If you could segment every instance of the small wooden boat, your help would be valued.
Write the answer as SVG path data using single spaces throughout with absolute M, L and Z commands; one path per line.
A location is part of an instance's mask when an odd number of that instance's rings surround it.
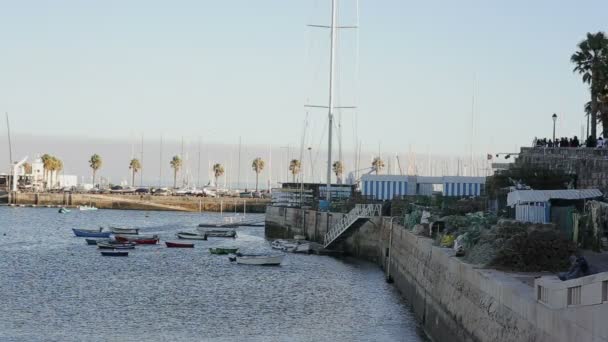
M 116 244 L 110 243 L 98 242 L 97 245 L 99 249 L 133 249 L 135 248 L 135 244 L 130 243 L 124 244 Z
M 137 244 L 156 244 L 159 242 L 159 238 L 157 235 L 143 236 L 116 235 L 115 237 L 117 242 L 129 242 Z
M 165 242 L 166 246 L 169 248 L 193 248 L 195 244 L 191 243 L 171 242 Z
M 230 254 L 234 254 L 238 252 L 238 248 L 224 247 L 218 247 L 214 248 L 209 248 L 210 253 L 213 254 L 223 255 Z
M 116 234 L 131 235 L 138 235 L 139 233 L 139 228 L 124 228 L 114 227 L 110 227 L 110 231 Z
M 85 205 L 84 206 L 80 206 L 77 208 L 81 211 L 92 211 L 97 210 L 99 209 L 93 206 L 89 206 Z
M 70 210 L 64 207 L 63 207 L 59 209 L 58 212 L 59 213 L 63 214 L 64 213 L 69 213 L 70 211 Z
M 79 237 L 100 238 L 109 238 L 112 233 L 110 232 L 103 232 L 100 227 L 100 229 L 96 230 L 80 229 L 72 229 L 75 236 Z
M 94 239 L 86 238 L 85 240 L 88 246 L 89 245 L 96 245 L 101 242 L 105 242 L 106 243 L 110 241 L 107 239 Z
M 129 252 L 123 251 L 102 251 L 100 252 L 102 256 L 107 256 L 120 257 L 124 257 L 128 256 Z
M 216 237 L 235 238 L 236 236 L 236 231 L 234 230 L 207 230 L 206 232 L 205 230 L 205 235 L 209 237 Z
M 207 240 L 207 235 L 203 235 L 195 233 L 183 232 L 179 232 L 175 235 L 180 239 L 191 240 Z
M 284 254 L 279 255 L 257 254 L 240 254 L 240 253 L 236 255 L 235 260 L 238 264 L 254 265 L 273 266 L 277 266 L 281 264 L 284 257 Z

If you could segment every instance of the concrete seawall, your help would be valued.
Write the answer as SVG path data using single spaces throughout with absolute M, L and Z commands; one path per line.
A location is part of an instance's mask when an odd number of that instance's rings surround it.
M 180 196 L 121 195 L 105 194 L 45 193 L 11 193 L 7 200 L 8 203 L 20 205 L 53 206 L 66 206 L 93 205 L 101 209 L 146 210 L 173 211 L 191 211 L 232 212 L 263 213 L 270 200 L 262 199 L 219 198 Z
M 479 341 L 483 342 L 498 341 L 608 341 L 608 329 L 597 326 L 590 330 L 589 317 L 580 317 L 576 314 L 585 308 L 570 308 L 563 310 L 554 310 L 536 301 L 530 275 L 509 273 L 486 269 L 479 269 L 454 257 L 452 250 L 434 246 L 432 239 L 416 236 L 400 225 L 391 223 L 390 218 L 375 218 L 351 233 L 339 247 L 349 254 L 375 262 L 388 273 L 403 296 L 411 305 L 413 311 L 428 334 L 436 341 Z M 332 214 L 284 208 L 268 207 L 266 213 L 268 237 L 291 237 L 296 234 L 305 235 L 309 239 L 321 242 L 328 225 L 340 218 L 343 214 Z

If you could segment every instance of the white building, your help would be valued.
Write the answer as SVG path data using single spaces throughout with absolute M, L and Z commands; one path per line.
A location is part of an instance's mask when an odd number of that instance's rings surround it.
M 437 177 L 415 176 L 387 175 L 370 175 L 361 176 L 361 191 L 364 196 L 370 196 L 376 199 L 383 200 L 389 200 L 395 197 L 418 195 L 424 195 L 429 196 L 436 192 L 441 192 L 443 196 L 454 197 L 466 197 L 479 196 L 484 192 L 486 177 L 450 176 Z

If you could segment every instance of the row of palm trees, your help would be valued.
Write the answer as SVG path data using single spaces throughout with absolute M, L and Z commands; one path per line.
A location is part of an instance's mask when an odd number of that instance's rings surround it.
M 571 57 L 571 62 L 575 64 L 574 71 L 582 75 L 582 81 L 589 85 L 590 93 L 590 101 L 585 104 L 585 111 L 590 117 L 591 130 L 590 135 L 594 141 L 597 136 L 597 132 L 596 127 L 599 120 L 602 124 L 602 134 L 604 138 L 608 138 L 608 38 L 603 31 L 595 33 L 588 33 L 585 39 L 578 44 L 578 50 Z
M 53 185 L 53 175 L 55 175 L 55 181 L 57 173 L 63 169 L 63 164 L 61 160 L 45 153 L 41 158 L 43 163 L 45 181 Z M 95 184 L 97 171 L 102 167 L 103 163 L 101 156 L 97 154 L 93 154 L 88 161 L 92 172 L 93 185 Z M 177 176 L 183 165 L 183 161 L 179 155 L 174 155 L 170 161 L 170 165 L 174 172 L 174 188 L 177 187 Z M 258 157 L 252 161 L 252 168 L 256 175 L 256 191 L 258 191 L 259 181 L 259 174 L 265 169 L 265 162 L 262 158 Z M 132 173 L 132 184 L 135 184 L 135 176 L 141 170 L 142 165 L 139 159 L 134 158 L 130 160 L 129 167 Z M 301 171 L 301 162 L 297 159 L 290 160 L 289 169 L 292 175 L 292 181 L 295 182 L 295 178 Z M 221 163 L 215 163 L 212 168 L 214 175 L 216 187 L 219 178 L 225 174 L 225 168 Z M 344 167 L 342 161 L 337 161 L 333 163 L 332 168 L 338 180 L 341 184 L 341 177 L 344 171 Z M 372 169 L 378 174 L 384 167 L 384 162 L 379 157 L 375 157 L 372 163 Z

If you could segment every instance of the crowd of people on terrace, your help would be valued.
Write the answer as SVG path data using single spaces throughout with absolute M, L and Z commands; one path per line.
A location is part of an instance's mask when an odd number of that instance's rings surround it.
M 608 148 L 608 139 L 604 140 L 601 136 L 597 139 L 590 136 L 586 141 L 582 142 L 575 136 L 572 138 L 564 137 L 557 139 L 553 140 L 547 138 L 539 139 L 535 137 L 533 141 L 533 147 L 547 147 L 551 148 L 560 147 L 566 147 L 577 148 L 581 147 L 598 148 Z

